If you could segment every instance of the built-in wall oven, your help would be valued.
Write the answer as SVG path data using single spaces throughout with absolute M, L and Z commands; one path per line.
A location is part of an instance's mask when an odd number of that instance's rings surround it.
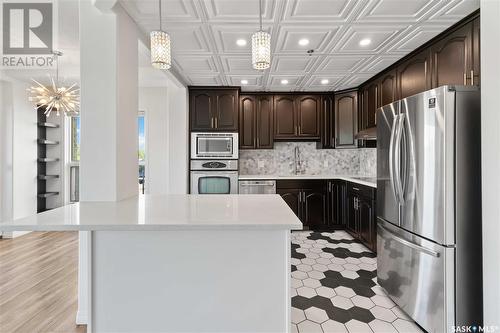
M 238 133 L 218 133 L 214 132 L 210 133 L 205 133 L 193 132 L 191 135 L 191 159 L 238 159 Z
M 238 160 L 191 160 L 190 165 L 190 194 L 238 194 Z

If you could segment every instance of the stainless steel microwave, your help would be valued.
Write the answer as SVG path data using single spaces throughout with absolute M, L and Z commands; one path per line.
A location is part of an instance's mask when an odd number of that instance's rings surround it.
M 191 159 L 238 159 L 238 133 L 191 133 Z

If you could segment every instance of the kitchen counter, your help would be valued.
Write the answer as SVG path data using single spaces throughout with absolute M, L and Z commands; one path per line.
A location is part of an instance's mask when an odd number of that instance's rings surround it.
M 304 175 L 288 175 L 284 176 L 270 175 L 239 175 L 239 180 L 282 180 L 305 179 L 339 179 L 375 188 L 377 187 L 376 181 L 376 177 L 370 177 L 350 175 Z
M 78 324 L 87 324 L 87 332 L 290 332 L 291 295 L 290 290 L 290 267 L 291 249 L 290 230 L 301 229 L 303 225 L 279 195 L 146 195 L 117 202 L 84 202 L 62 207 L 29 217 L 0 224 L 0 231 L 36 230 L 41 231 L 80 231 Z
M 207 195 L 203 196 L 193 195 L 145 195 L 116 202 L 85 202 L 72 204 L 21 219 L 0 223 L 0 231 L 81 231 L 126 230 L 130 231 L 139 230 L 182 230 L 205 229 L 284 229 L 293 230 L 302 228 L 301 222 L 278 195 L 271 195 L 264 197 L 257 195 Z

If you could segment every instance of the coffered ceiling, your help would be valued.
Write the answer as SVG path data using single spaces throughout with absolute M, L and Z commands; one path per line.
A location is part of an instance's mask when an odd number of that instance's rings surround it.
M 262 71 L 252 70 L 250 41 L 252 33 L 258 29 L 258 0 L 162 0 L 163 27 L 172 37 L 173 65 L 188 85 L 241 85 L 244 90 L 295 91 L 314 91 L 337 90 L 356 86 L 396 61 L 478 8 L 480 0 L 263 0 L 263 27 L 272 35 L 272 61 L 270 69 Z M 122 5 L 145 33 L 158 28 L 158 0 L 121 0 Z M 235 43 L 239 39 L 246 39 L 247 46 L 239 46 Z M 360 46 L 361 39 L 370 39 L 371 43 L 365 46 Z M 298 42 L 302 39 L 309 39 L 309 45 L 301 46 Z M 241 80 L 248 80 L 247 86 L 241 84 Z M 287 85 L 280 84 L 282 80 L 289 80 Z M 310 56 L 306 51 L 311 49 L 315 51 Z M 326 79 L 329 83 L 321 84 Z

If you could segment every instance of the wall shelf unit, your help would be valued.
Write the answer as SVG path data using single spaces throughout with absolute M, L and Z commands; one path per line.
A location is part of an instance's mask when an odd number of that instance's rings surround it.
M 63 121 L 58 117 L 53 117 L 54 121 L 48 122 L 43 108 L 39 107 L 37 110 L 37 141 L 38 145 L 37 154 L 37 212 L 42 212 L 60 206 L 62 203 L 59 197 L 61 190 L 60 174 L 62 169 L 60 164 L 61 156 L 61 149 L 60 144 L 61 136 L 60 125 L 57 121 Z

